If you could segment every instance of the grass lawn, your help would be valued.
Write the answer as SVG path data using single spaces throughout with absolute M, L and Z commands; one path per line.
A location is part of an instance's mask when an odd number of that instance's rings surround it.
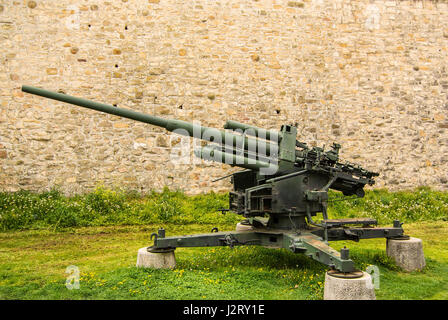
M 149 235 L 157 230 L 159 225 L 142 226 L 121 226 L 76 228 L 69 231 L 28 230 L 0 233 L 0 299 L 322 299 L 326 267 L 300 254 L 294 254 L 285 250 L 268 249 L 260 247 L 214 248 L 181 248 L 176 250 L 177 268 L 172 270 L 135 269 L 137 249 L 150 245 Z M 368 265 L 377 265 L 380 270 L 380 288 L 376 290 L 377 299 L 448 299 L 448 221 L 411 223 L 403 225 L 407 234 L 423 239 L 427 267 L 421 272 L 405 273 L 398 269 L 385 254 L 385 239 L 371 240 L 362 240 L 358 243 L 350 242 L 332 242 L 332 246 L 339 250 L 344 244 L 351 249 L 351 256 L 358 268 L 365 270 Z M 167 236 L 207 232 L 216 226 L 221 230 L 232 230 L 235 224 L 213 225 L 185 225 L 166 224 Z M 66 268 L 71 265 L 78 266 L 80 273 L 80 289 L 68 290 L 65 285 Z

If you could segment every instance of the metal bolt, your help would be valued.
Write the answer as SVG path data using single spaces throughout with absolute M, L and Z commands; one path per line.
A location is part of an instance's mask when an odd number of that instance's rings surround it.
M 400 228 L 402 224 L 401 224 L 399 220 L 394 220 L 393 223 L 393 227 L 396 228 Z
M 342 248 L 340 252 L 341 258 L 343 260 L 349 260 L 349 249 L 344 246 L 344 248 Z

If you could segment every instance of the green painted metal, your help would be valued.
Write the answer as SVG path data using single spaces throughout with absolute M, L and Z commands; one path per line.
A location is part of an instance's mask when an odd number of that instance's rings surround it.
M 118 108 L 114 106 L 96 102 L 85 99 L 72 96 L 61 93 L 50 91 L 35 87 L 23 85 L 21 91 L 55 100 L 91 109 L 102 112 L 111 114 L 130 119 L 162 127 L 168 130 L 173 127 L 169 120 L 154 116 L 149 115 L 131 110 L 122 108 Z M 175 120 L 177 126 L 184 128 L 190 132 L 194 130 L 194 125 L 180 120 Z
M 173 119 L 167 119 L 138 112 L 128 109 L 120 108 L 110 105 L 96 102 L 81 98 L 76 97 L 61 93 L 50 91 L 35 87 L 23 85 L 21 91 L 59 101 L 114 115 L 165 128 L 167 130 L 172 132 L 176 131 L 176 133 L 193 137 L 201 137 L 201 139 L 213 142 L 218 140 L 225 144 L 233 146 L 244 146 L 247 148 L 255 145 L 257 150 L 263 147 L 268 154 L 270 152 L 271 144 L 262 142 L 261 141 L 230 133 L 223 130 L 202 126 L 184 121 Z
M 400 221 L 395 221 L 392 228 L 383 228 L 373 227 L 377 222 L 372 219 L 346 219 L 332 220 L 327 217 L 328 189 L 340 190 L 344 196 L 364 197 L 364 185 L 373 185 L 377 173 L 367 170 L 356 164 L 340 161 L 339 156 L 340 145 L 335 143 L 327 150 L 320 147 L 310 147 L 305 143 L 297 140 L 297 127 L 286 124 L 281 126 L 280 131 L 268 130 L 230 120 L 226 122 L 224 129 L 236 129 L 237 133 L 202 126 L 184 121 L 167 119 L 55 92 L 23 85 L 22 90 L 29 93 L 146 123 L 164 128 L 168 131 L 201 139 L 212 143 L 195 151 L 195 155 L 203 159 L 232 165 L 247 169 L 225 177 L 230 177 L 233 187 L 229 194 L 229 210 L 246 217 L 246 223 L 253 227 L 252 231 L 228 232 L 212 232 L 207 234 L 176 237 L 166 237 L 163 228 L 150 236 L 155 244 L 147 249 L 153 252 L 162 252 L 180 247 L 259 245 L 275 248 L 285 248 L 297 253 L 302 253 L 334 269 L 347 273 L 354 272 L 354 262 L 350 259 L 348 249 L 344 249 L 340 253 L 329 247 L 328 241 L 380 238 L 397 238 L 405 236 Z M 322 213 L 322 221 L 316 222 L 312 217 Z
M 224 128 L 227 129 L 237 130 L 239 129 L 243 131 L 246 135 L 256 136 L 258 138 L 262 138 L 268 140 L 272 140 L 276 142 L 280 140 L 281 139 L 281 135 L 282 134 L 277 131 L 273 130 L 268 130 L 249 125 L 235 121 L 231 120 L 229 120 L 225 123 Z
M 257 170 L 261 168 L 272 168 L 273 171 L 277 171 L 278 167 L 276 164 L 249 158 L 242 155 L 237 155 L 229 152 L 225 152 L 215 147 L 209 146 L 204 147 L 194 151 L 195 155 L 205 160 L 209 160 L 224 163 L 231 163 L 236 165 L 236 166 L 248 169 Z

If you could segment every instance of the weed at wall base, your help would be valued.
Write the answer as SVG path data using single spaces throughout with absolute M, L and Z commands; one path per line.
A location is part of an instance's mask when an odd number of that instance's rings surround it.
M 189 196 L 180 191 L 173 191 L 166 188 L 159 192 L 153 192 L 146 194 L 140 194 L 134 191 L 118 190 L 111 190 L 103 187 L 99 187 L 90 193 L 68 197 L 63 195 L 60 191 L 53 189 L 47 192 L 35 193 L 27 191 L 5 192 L 0 193 L 0 231 L 34 229 L 45 229 L 56 230 L 75 227 L 117 225 L 138 225 L 159 223 L 192 224 L 230 224 L 240 222 L 243 217 L 230 212 L 222 216 L 217 210 L 228 207 L 228 193 L 210 193 L 193 196 Z M 369 217 L 377 219 L 380 224 L 390 224 L 396 219 L 404 222 L 448 220 L 448 192 L 436 191 L 426 188 L 419 188 L 412 191 L 391 192 L 383 189 L 366 191 L 365 197 L 353 200 L 330 202 L 329 209 L 330 218 L 361 217 Z M 339 199 L 339 192 L 330 191 L 330 199 Z

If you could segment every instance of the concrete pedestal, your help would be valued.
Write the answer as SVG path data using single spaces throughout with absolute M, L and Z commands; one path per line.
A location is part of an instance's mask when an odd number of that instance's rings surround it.
M 147 252 L 147 246 L 138 250 L 138 253 L 136 266 L 145 268 L 166 269 L 176 268 L 176 261 L 174 253 L 174 250 L 167 252 L 161 253 L 157 253 Z
M 236 227 L 236 231 L 249 231 L 254 229 L 254 227 L 250 225 L 240 224 L 242 223 L 237 223 Z
M 324 300 L 376 300 L 374 286 L 372 282 L 371 277 L 368 273 L 364 272 L 362 276 L 358 278 L 340 278 L 332 276 L 327 273 L 325 277 L 324 294 Z
M 423 251 L 423 247 L 422 240 L 417 238 L 410 237 L 410 240 L 399 240 L 387 239 L 387 246 L 386 251 L 388 256 L 395 260 L 397 265 L 403 269 L 408 272 L 423 269 L 426 265 Z

